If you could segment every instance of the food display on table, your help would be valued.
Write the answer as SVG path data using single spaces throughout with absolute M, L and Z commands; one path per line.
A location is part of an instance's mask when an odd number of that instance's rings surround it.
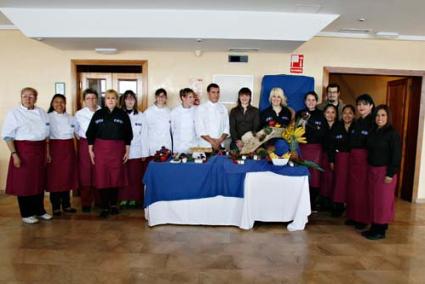
M 156 152 L 153 159 L 156 162 L 166 162 L 171 156 L 171 150 L 170 150 L 163 146 L 159 151 L 156 151 Z

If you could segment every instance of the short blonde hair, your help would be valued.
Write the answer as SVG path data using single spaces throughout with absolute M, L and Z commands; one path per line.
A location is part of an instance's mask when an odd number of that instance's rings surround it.
M 272 99 L 271 99 L 273 95 L 275 95 L 281 98 L 281 105 L 283 106 L 287 106 L 287 98 L 284 93 L 283 89 L 276 87 L 271 89 L 269 97 L 269 101 L 270 105 L 272 103 Z
M 107 95 L 112 94 L 116 97 L 117 100 L 119 100 L 119 95 L 117 91 L 113 89 L 108 89 L 105 93 L 105 99 Z

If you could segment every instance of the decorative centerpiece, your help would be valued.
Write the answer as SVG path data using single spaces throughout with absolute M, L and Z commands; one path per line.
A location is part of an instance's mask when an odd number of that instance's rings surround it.
M 160 150 L 155 153 L 153 160 L 156 162 L 164 162 L 168 160 L 171 156 L 171 151 L 165 147 L 163 145 Z

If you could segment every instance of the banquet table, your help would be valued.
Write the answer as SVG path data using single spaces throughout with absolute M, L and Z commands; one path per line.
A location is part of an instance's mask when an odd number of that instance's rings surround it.
M 145 189 L 145 216 L 150 226 L 165 224 L 196 225 L 229 225 L 248 230 L 253 228 L 255 221 L 274 222 L 290 222 L 286 228 L 290 231 L 303 230 L 310 214 L 309 179 L 308 169 L 304 167 L 276 166 L 265 160 L 246 160 L 244 165 L 236 164 L 226 156 L 213 156 L 207 162 L 202 164 L 190 163 L 150 162 L 144 177 Z

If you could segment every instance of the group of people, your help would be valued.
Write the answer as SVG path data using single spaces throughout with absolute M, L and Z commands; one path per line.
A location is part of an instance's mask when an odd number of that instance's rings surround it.
M 376 107 L 371 96 L 367 94 L 360 95 L 356 99 L 356 107 L 349 105 L 344 105 L 340 99 L 340 86 L 331 83 L 327 88 L 327 100 L 318 105 L 318 95 L 312 91 L 305 95 L 305 109 L 297 112 L 298 123 L 305 127 L 307 144 L 300 145 L 302 159 L 314 161 L 323 168 L 323 172 L 311 169 L 310 190 L 311 205 L 313 209 L 330 210 L 333 216 L 340 217 L 346 209 L 346 225 L 352 226 L 361 231 L 363 236 L 368 239 L 375 240 L 385 238 L 388 225 L 394 218 L 394 210 L 395 192 L 397 184 L 397 172 L 401 162 L 401 145 L 400 136 L 391 124 L 391 112 L 388 106 L 380 105 Z
M 129 90 L 121 96 L 114 90 L 108 90 L 104 95 L 105 107 L 98 106 L 98 92 L 89 88 L 82 93 L 84 107 L 76 112 L 75 117 L 66 112 L 66 98 L 59 94 L 53 96 L 48 113 L 35 106 L 38 92 L 32 88 L 24 88 L 21 92 L 21 104 L 7 114 L 3 127 L 2 137 L 6 142 L 11 153 L 6 189 L 6 193 L 17 196 L 22 219 L 26 223 L 36 223 L 39 219 L 48 220 L 52 218 L 44 209 L 44 190 L 49 191 L 54 216 L 77 211 L 71 207 L 70 191 L 79 188 L 82 212 L 90 212 L 94 203 L 101 207 L 101 217 L 119 213 L 118 200 L 121 206 L 135 206 L 143 200 L 142 180 L 145 167 L 159 149 L 165 147 L 176 153 L 186 153 L 193 147 L 210 147 L 218 151 L 228 140 L 232 149 L 243 149 L 242 136 L 249 131 L 256 132 L 265 126 L 286 127 L 291 123 L 296 123 L 305 128 L 307 144 L 301 145 L 301 154 L 304 159 L 314 161 L 323 167 L 324 173 L 311 169 L 310 188 L 312 208 L 331 209 L 334 216 L 340 216 L 346 207 L 348 219 L 346 223 L 362 229 L 371 224 L 364 236 L 372 239 L 385 238 L 385 231 L 394 214 L 394 192 L 397 181 L 396 173 L 401 157 L 400 137 L 391 126 L 391 115 L 387 106 L 375 106 L 370 95 L 362 95 L 357 98 L 357 106 L 343 105 L 339 99 L 340 91 L 338 85 L 329 85 L 327 89 L 327 100 L 319 105 L 317 93 L 310 92 L 305 95 L 305 109 L 296 112 L 288 106 L 287 98 L 281 88 L 272 88 L 269 97 L 270 106 L 261 112 L 251 104 L 252 92 L 247 88 L 240 89 L 236 106 L 229 113 L 224 105 L 219 102 L 221 88 L 213 83 L 207 86 L 208 101 L 196 106 L 197 95 L 189 87 L 180 91 L 181 104 L 171 110 L 167 106 L 167 91 L 161 88 L 155 92 L 155 103 L 142 113 L 138 109 L 137 95 Z M 74 138 L 79 142 L 75 152 Z M 355 120 L 356 108 L 360 118 Z

